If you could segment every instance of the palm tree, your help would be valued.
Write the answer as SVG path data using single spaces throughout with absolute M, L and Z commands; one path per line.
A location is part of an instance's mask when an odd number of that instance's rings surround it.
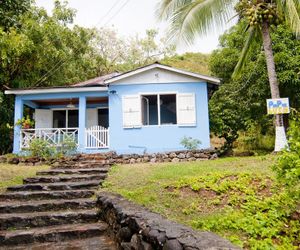
M 279 86 L 275 66 L 272 47 L 272 42 L 270 34 L 270 30 L 277 25 L 283 22 L 287 23 L 295 34 L 297 38 L 300 38 L 300 0 L 161 0 L 158 6 L 157 14 L 160 20 L 165 20 L 169 22 L 169 34 L 170 38 L 181 39 L 190 44 L 197 35 L 202 35 L 207 34 L 216 27 L 224 26 L 234 15 L 238 15 L 240 21 L 246 19 L 246 24 L 245 31 L 247 31 L 245 44 L 239 60 L 234 70 L 233 77 L 237 76 L 246 61 L 249 49 L 253 43 L 262 40 L 266 61 L 271 94 L 271 98 L 280 98 Z M 275 151 L 280 151 L 285 147 L 286 143 L 284 128 L 283 126 L 282 115 L 276 115 L 275 123 L 276 129 L 276 134 Z

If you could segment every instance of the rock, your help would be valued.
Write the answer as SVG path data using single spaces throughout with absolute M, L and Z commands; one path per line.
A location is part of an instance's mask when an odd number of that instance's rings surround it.
M 177 157 L 176 152 L 175 154 L 174 152 L 170 154 L 170 158 L 176 158 Z
M 131 247 L 131 243 L 126 242 L 122 242 L 121 245 L 121 249 L 126 250 L 131 250 L 132 248 Z
M 218 159 L 218 156 L 215 152 L 210 158 L 211 160 Z
M 196 161 L 196 158 L 194 157 L 192 157 L 187 160 L 189 161 Z
M 120 239 L 121 243 L 122 241 L 129 242 L 130 242 L 132 235 L 132 233 L 129 227 L 122 227 L 117 234 L 117 238 Z
M 180 244 L 178 240 L 174 239 L 170 240 L 168 240 L 164 245 L 163 250 L 183 250 L 183 248 L 181 244 Z
M 187 152 L 186 157 L 186 158 L 190 158 L 193 157 L 193 153 L 192 152 Z
M 179 153 L 181 154 L 178 154 L 178 158 L 181 159 L 187 158 L 185 157 L 187 156 L 183 153 Z
M 151 158 L 150 161 L 152 163 L 154 163 L 158 160 L 155 158 Z
M 173 157 L 172 162 L 177 163 L 180 161 L 178 158 L 174 158 Z
M 19 158 L 15 157 L 11 157 L 13 158 L 9 158 L 7 162 L 10 164 L 16 164 L 16 165 L 20 162 Z
M 141 236 L 136 234 L 134 234 L 131 239 L 130 244 L 131 242 L 131 249 L 137 250 L 141 250 L 142 249 Z
M 131 164 L 137 163 L 135 162 L 137 161 L 133 158 L 131 158 L 129 162 Z

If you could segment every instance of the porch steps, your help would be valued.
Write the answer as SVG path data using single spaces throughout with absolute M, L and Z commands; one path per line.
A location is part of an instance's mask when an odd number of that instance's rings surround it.
M 102 180 L 95 180 L 97 181 L 91 180 L 93 181 L 77 182 L 65 182 L 45 183 L 39 183 L 27 184 L 9 187 L 6 189 L 9 191 L 40 191 L 61 190 L 73 190 L 88 189 L 97 188 L 102 182 Z
M 38 172 L 36 177 L 23 179 L 23 185 L 8 187 L 5 193 L 0 194 L 0 250 L 8 249 L 21 250 L 29 249 L 34 250 L 55 249 L 59 250 L 66 249 L 88 250 L 91 249 L 117 249 L 116 245 L 108 235 L 107 229 L 109 225 L 99 220 L 98 212 L 96 208 L 96 202 L 93 198 L 96 191 L 106 177 L 110 165 L 106 165 L 92 160 L 90 165 L 85 161 L 82 165 L 82 160 L 78 159 L 75 164 L 67 166 Z
M 96 201 L 89 198 L 82 198 L 84 199 L 56 200 L 36 200 L 33 202 L 32 200 L 26 201 L 16 201 L 0 202 L 0 214 L 21 213 L 38 212 L 53 211 L 77 209 L 79 210 L 86 209 L 91 209 L 95 207 Z
M 24 179 L 23 182 L 24 184 L 35 183 L 47 183 L 66 182 L 79 182 L 97 180 L 103 180 L 106 178 L 106 174 L 89 175 L 85 175 L 81 174 L 82 175 L 71 175 L 45 176 L 40 176 L 29 178 Z
M 21 200 L 36 200 L 55 199 L 71 199 L 84 198 L 88 198 L 92 197 L 95 193 L 95 191 L 93 190 L 61 190 L 59 191 L 23 191 L 11 192 L 7 192 L 3 194 L 0 194 L 0 201 Z
M 37 172 L 37 175 L 70 175 L 89 174 L 103 174 L 107 173 L 109 168 L 107 167 L 103 167 L 99 168 L 90 168 L 84 169 L 86 168 L 74 169 L 51 169 L 47 171 L 41 171 Z
M 67 240 L 76 239 L 83 239 L 96 236 L 98 237 L 106 234 L 107 224 L 103 222 L 98 222 L 96 223 L 74 224 L 61 225 L 57 226 L 53 226 L 23 230 L 5 231 L 0 231 L 0 246 L 4 248 L 1 249 L 8 249 L 4 246 L 10 246 L 14 245 L 35 243 L 50 242 L 62 242 Z M 51 244 L 48 249 L 52 249 Z M 23 249 L 28 249 L 25 245 Z M 80 249 L 79 247 L 74 249 Z
M 97 211 L 92 209 L 93 210 L 82 210 L 60 211 L 53 211 L 29 213 L 0 214 L 0 230 L 18 229 L 22 229 L 38 227 L 59 225 L 66 224 L 86 223 L 91 222 L 97 222 L 98 218 Z

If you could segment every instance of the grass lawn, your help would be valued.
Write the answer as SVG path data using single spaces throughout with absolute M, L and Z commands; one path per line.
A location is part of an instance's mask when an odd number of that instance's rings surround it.
M 35 175 L 37 171 L 41 170 L 45 170 L 51 168 L 48 166 L 24 166 L 20 165 L 2 164 L 1 162 L 0 167 L 0 193 L 5 191 L 6 187 L 15 185 L 19 185 L 22 184 L 23 177 L 24 178 L 30 177 Z
M 236 244 L 248 249 L 297 249 L 294 245 L 299 243 L 298 238 L 300 225 L 298 221 L 288 219 L 293 211 L 296 202 L 285 197 L 284 188 L 276 182 L 275 177 L 270 167 L 275 161 L 275 156 L 264 156 L 261 157 L 225 158 L 212 161 L 207 161 L 180 163 L 145 164 L 121 165 L 113 167 L 104 185 L 106 190 L 118 193 L 129 199 L 165 216 L 172 220 L 191 226 L 196 229 L 213 231 L 229 239 Z

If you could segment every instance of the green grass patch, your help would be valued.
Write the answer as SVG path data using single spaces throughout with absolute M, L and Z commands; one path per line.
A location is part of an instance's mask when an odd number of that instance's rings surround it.
M 209 230 L 229 239 L 234 243 L 248 249 L 297 249 L 299 229 L 300 225 L 298 220 L 290 219 L 297 203 L 286 196 L 284 188 L 277 182 L 273 173 L 269 167 L 275 162 L 275 156 L 264 156 L 262 157 L 245 157 L 241 158 L 235 157 L 219 159 L 214 161 L 207 161 L 180 163 L 122 165 L 113 167 L 104 185 L 106 190 L 118 193 L 131 200 L 147 207 L 153 211 L 158 212 L 170 219 L 193 227 L 199 230 Z
M 50 169 L 49 168 L 51 167 L 45 165 L 41 166 L 28 166 L 20 165 L 4 164 L 0 164 L 0 193 L 5 191 L 6 187 L 11 186 L 18 185 L 22 184 L 23 178 L 31 177 L 35 175 L 37 171 Z

